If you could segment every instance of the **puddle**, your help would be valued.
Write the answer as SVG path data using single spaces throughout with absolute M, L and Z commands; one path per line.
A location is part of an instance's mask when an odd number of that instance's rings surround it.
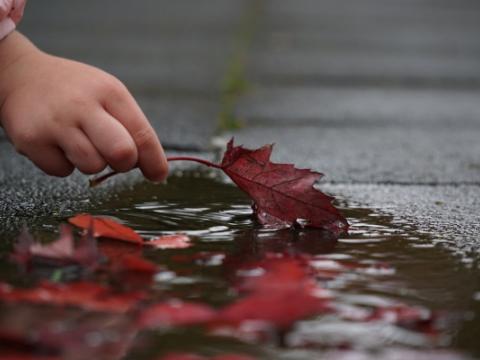
M 335 311 L 297 321 L 290 329 L 259 339 L 252 329 L 243 329 L 227 336 L 220 332 L 211 333 L 199 326 L 134 332 L 125 317 L 107 317 L 102 321 L 111 327 L 103 332 L 89 333 L 81 358 L 98 358 L 96 343 L 108 335 L 123 346 L 109 358 L 142 359 L 160 359 L 161 355 L 172 351 L 189 352 L 200 354 L 233 353 L 248 354 L 259 359 L 466 359 L 480 354 L 480 346 L 476 338 L 480 331 L 480 286 L 478 274 L 446 250 L 433 245 L 427 234 L 392 226 L 390 218 L 341 200 L 340 207 L 351 224 L 350 233 L 337 240 L 326 232 L 312 229 L 272 231 L 260 228 L 252 221 L 249 200 L 235 187 L 207 177 L 187 175 L 170 177 L 168 186 L 141 183 L 119 193 L 89 212 L 96 214 L 114 216 L 146 237 L 182 232 L 192 236 L 194 246 L 186 249 L 164 250 L 144 250 L 144 256 L 162 266 L 149 290 L 152 297 L 174 298 L 205 303 L 217 308 L 226 306 L 240 297 L 234 286 L 236 280 L 262 276 L 262 269 L 244 267 L 276 254 L 281 257 L 306 259 L 317 284 L 327 294 Z M 0 327 L 12 321 L 36 326 L 31 311 L 27 306 L 0 305 Z M 45 321 L 55 321 L 59 329 L 77 321 L 88 322 L 85 315 L 65 310 L 59 318 L 44 309 L 42 315 Z M 32 230 L 40 238 L 54 238 L 61 219 L 51 219 Z M 1 281 L 25 282 L 20 275 L 4 258 L 0 261 Z M 392 320 L 398 313 L 385 311 L 399 306 L 415 312 L 415 320 Z

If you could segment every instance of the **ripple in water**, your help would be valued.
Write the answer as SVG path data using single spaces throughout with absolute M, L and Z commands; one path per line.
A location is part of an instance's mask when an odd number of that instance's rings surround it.
M 334 312 L 300 321 L 284 335 L 280 345 L 273 340 L 268 348 L 254 342 L 243 343 L 243 348 L 263 358 L 282 359 L 371 359 L 375 358 L 396 359 L 401 357 L 412 358 L 461 358 L 460 353 L 454 352 L 450 344 L 454 341 L 459 342 L 461 322 L 447 315 L 469 311 L 469 301 L 479 302 L 478 288 L 472 287 L 476 275 L 452 270 L 461 268 L 462 264 L 449 253 L 433 244 L 426 234 L 391 225 L 390 219 L 363 208 L 345 206 L 342 210 L 347 216 L 351 226 L 349 233 L 337 240 L 323 230 L 305 229 L 272 231 L 258 226 L 252 219 L 250 201 L 235 187 L 211 179 L 185 176 L 169 179 L 169 186 L 141 184 L 107 202 L 93 212 L 114 216 L 146 237 L 182 232 L 193 237 L 194 247 L 180 250 L 148 250 L 146 256 L 163 267 L 155 278 L 155 290 L 162 294 L 221 306 L 233 302 L 238 295 L 233 291 L 232 276 L 261 276 L 262 269 L 250 269 L 248 273 L 236 273 L 239 265 L 276 253 L 307 258 L 316 282 L 331 295 Z M 394 308 L 400 306 L 407 306 L 426 318 L 436 310 L 447 316 L 440 318 L 444 323 L 435 335 L 388 319 L 373 319 L 372 314 L 386 308 Z M 204 334 L 200 348 L 235 347 L 234 343 Z M 152 332 L 150 341 L 146 338 L 144 352 L 154 352 L 163 337 L 174 336 L 160 332 Z M 188 330 L 183 336 L 181 331 L 175 335 L 180 343 L 193 341 Z M 472 349 L 479 345 L 466 342 L 463 348 Z M 141 359 L 144 354 L 140 350 L 135 358 Z M 383 316 L 394 316 L 387 312 Z

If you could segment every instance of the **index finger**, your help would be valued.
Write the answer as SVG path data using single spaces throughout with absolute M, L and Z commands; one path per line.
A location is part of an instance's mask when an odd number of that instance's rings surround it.
M 168 164 L 161 144 L 155 131 L 138 105 L 128 90 L 125 89 L 108 99 L 105 104 L 105 110 L 121 123 L 127 130 L 130 134 L 136 145 L 138 153 L 138 166 L 146 178 L 155 181 L 162 181 L 168 176 Z

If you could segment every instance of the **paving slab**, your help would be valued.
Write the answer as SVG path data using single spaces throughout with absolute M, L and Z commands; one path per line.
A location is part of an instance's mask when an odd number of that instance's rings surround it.
M 304 0 L 295 2 L 281 1 L 265 2 L 265 17 L 253 46 L 251 56 L 249 78 L 254 82 L 273 84 L 288 83 L 362 83 L 403 84 L 438 86 L 453 85 L 457 86 L 480 87 L 478 68 L 480 64 L 480 53 L 476 35 L 480 29 L 478 18 L 480 11 L 476 4 L 468 0 L 460 0 L 453 6 L 450 2 L 414 1 L 403 2 L 370 0 L 361 2 L 345 1 L 318 1 Z
M 420 128 L 444 126 L 454 128 L 462 127 L 475 128 L 480 128 L 480 106 L 478 100 L 480 95 L 480 91 L 451 89 L 384 88 L 377 86 L 348 87 L 328 86 L 274 86 L 268 87 L 257 86 L 238 101 L 236 109 L 238 116 L 244 120 L 247 126 L 262 124 L 299 126 L 304 125 L 316 125 L 323 128 L 327 125 L 334 127 L 394 126 L 409 128 Z
M 361 31 L 342 26 L 335 26 L 323 27 L 317 30 L 305 30 L 299 29 L 300 24 L 291 29 L 279 26 L 257 35 L 255 39 L 254 51 L 260 50 L 261 45 L 274 50 L 284 50 L 288 49 L 296 51 L 320 50 L 339 52 L 368 51 L 390 53 L 407 53 L 447 55 L 451 57 L 455 55 L 464 57 L 470 54 L 477 56 L 480 50 L 480 45 L 474 36 L 466 36 L 464 29 L 453 28 L 447 29 L 441 27 L 426 29 L 419 26 L 409 26 L 402 29 L 385 29 L 379 32 L 378 29 L 362 27 Z
M 428 84 L 439 86 L 445 84 L 457 86 L 462 85 L 466 87 L 478 87 L 480 83 L 480 77 L 478 71 L 480 64 L 480 56 L 476 59 L 450 57 L 452 58 L 439 58 L 434 54 L 420 57 L 415 54 L 398 54 L 384 53 L 375 55 L 367 51 L 326 53 L 321 50 L 312 50 L 293 53 L 289 51 L 270 51 L 266 50 L 257 54 L 258 58 L 252 77 L 255 82 L 263 82 L 271 84 L 282 83 L 297 83 L 301 80 L 307 83 L 320 83 L 325 82 L 332 83 L 336 80 L 341 83 L 350 82 L 383 83 L 423 85 Z

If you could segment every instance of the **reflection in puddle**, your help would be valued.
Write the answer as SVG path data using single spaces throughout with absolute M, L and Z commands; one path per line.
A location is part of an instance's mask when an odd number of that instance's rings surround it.
M 91 213 L 114 216 L 146 237 L 182 232 L 193 237 L 194 246 L 187 249 L 160 250 L 144 249 L 144 255 L 163 267 L 156 275 L 150 293 L 157 298 L 177 298 L 205 303 L 221 309 L 245 296 L 235 287 L 238 280 L 266 276 L 266 270 L 261 266 L 248 268 L 247 264 L 258 264 L 270 257 L 277 256 L 301 261 L 309 276 L 329 300 L 329 311 L 297 321 L 287 332 L 269 337 L 266 343 L 254 335 L 254 331 L 236 330 L 227 337 L 202 329 L 180 328 L 144 331 L 137 335 L 128 359 L 150 359 L 170 351 L 191 351 L 197 353 L 236 352 L 247 353 L 262 359 L 376 359 L 414 358 L 419 359 L 463 358 L 447 350 L 451 344 L 461 344 L 460 349 L 479 351 L 475 341 L 457 333 L 462 325 L 460 317 L 478 297 L 477 274 L 466 271 L 458 261 L 447 252 L 433 246 L 427 236 L 412 230 L 392 227 L 389 218 L 362 208 L 342 204 L 342 210 L 351 224 L 349 234 L 337 239 L 329 232 L 316 229 L 288 229 L 277 231 L 260 228 L 252 222 L 250 201 L 234 187 L 209 179 L 184 176 L 170 178 L 168 186 L 139 184 L 104 203 Z M 48 237 L 58 224 L 40 229 Z M 469 325 L 474 331 L 479 325 L 474 322 Z

